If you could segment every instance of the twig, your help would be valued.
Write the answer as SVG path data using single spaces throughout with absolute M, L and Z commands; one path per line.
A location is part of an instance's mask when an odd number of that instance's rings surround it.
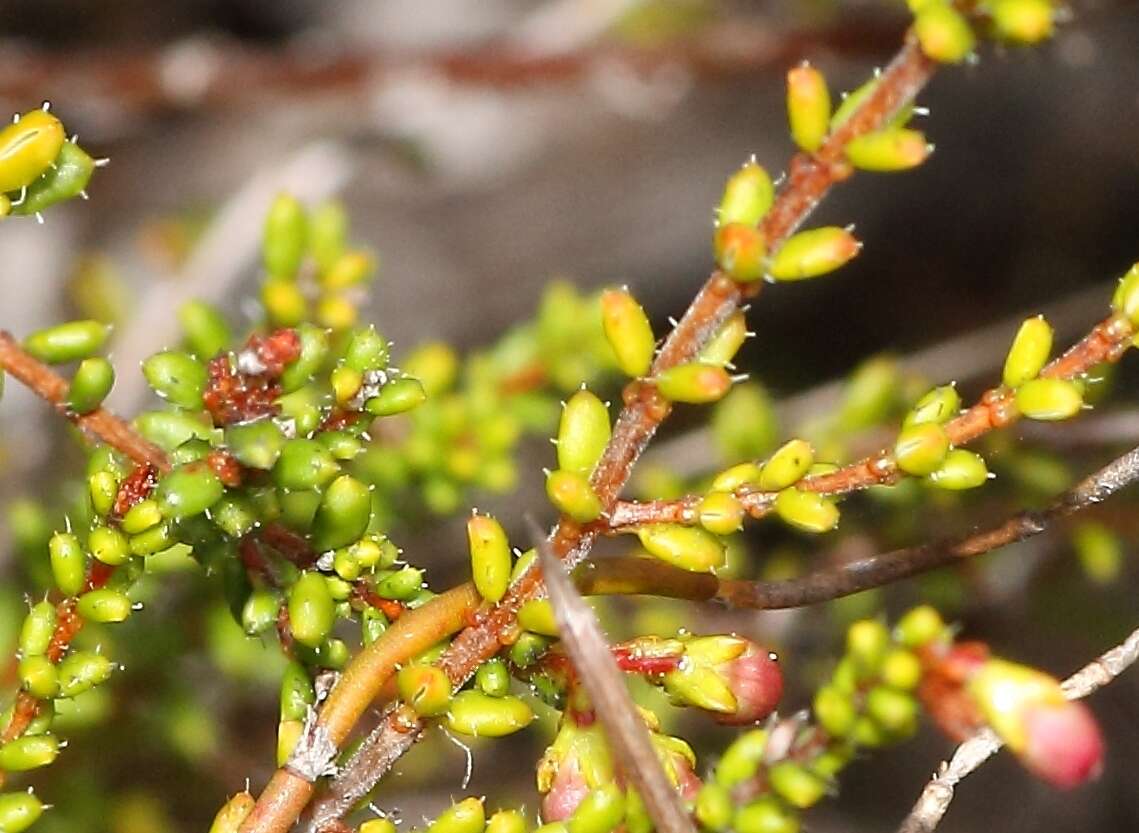
M 1098 324 L 1083 338 L 1040 372 L 1043 377 L 1070 379 L 1080 377 L 1100 362 L 1117 362 L 1131 345 L 1134 329 L 1123 316 L 1113 315 Z M 797 488 L 832 495 L 843 495 L 872 486 L 895 483 L 901 476 L 891 453 L 883 451 L 826 474 L 805 478 L 796 484 Z M 1016 421 L 1020 416 L 1015 406 L 1015 392 L 999 386 L 984 393 L 976 404 L 945 424 L 946 432 L 953 446 L 961 446 L 973 441 L 996 428 L 1003 428 Z M 610 531 L 624 531 L 650 523 L 694 523 L 701 496 L 690 495 L 673 501 L 621 502 L 614 507 L 609 520 Z M 760 518 L 772 511 L 776 492 L 748 491 L 745 486 L 737 495 L 752 518 Z
M 967 382 L 999 369 L 1012 332 L 1030 315 L 1043 314 L 1054 328 L 1058 339 L 1074 338 L 1084 331 L 1087 321 L 1100 314 L 1104 298 L 1110 297 L 1115 282 L 1104 282 L 1079 291 L 1056 302 L 1015 314 L 983 327 L 925 347 L 913 353 L 898 358 L 898 368 L 904 374 L 915 374 L 929 379 Z M 694 477 L 706 472 L 710 460 L 717 459 L 717 452 L 709 427 L 699 427 L 674 438 L 657 442 L 645 456 L 645 464 L 660 465 L 682 477 Z M 808 389 L 776 402 L 779 425 L 797 427 L 817 415 L 832 412 L 839 406 L 848 381 L 843 377 Z M 1085 419 L 1076 433 L 1089 424 Z
M 711 575 L 691 573 L 649 558 L 624 557 L 584 565 L 574 576 L 583 594 L 647 594 L 699 601 L 719 601 L 733 607 L 745 609 L 783 609 L 800 607 L 836 599 L 888 584 L 995 550 L 1044 532 L 1052 522 L 1098 504 L 1139 478 L 1139 447 L 1119 457 L 1058 497 L 1045 510 L 1021 512 L 993 527 L 963 537 L 896 550 L 823 568 L 796 578 L 774 582 L 721 579 Z
M 567 52 L 542 51 L 521 32 L 515 37 L 470 49 L 414 54 L 378 54 L 374 51 L 344 52 L 314 60 L 310 51 L 254 49 L 247 44 L 201 39 L 183 40 L 164 49 L 121 51 L 55 52 L 5 49 L 0 54 L 0 99 L 38 104 L 45 96 L 64 108 L 73 106 L 94 114 L 101 130 L 133 121 L 122 115 L 140 116 L 171 108 L 225 109 L 273 99 L 373 97 L 385 86 L 413 74 L 436 76 L 455 86 L 508 90 L 573 83 L 616 68 L 647 76 L 665 67 L 679 67 L 697 77 L 719 79 L 749 76 L 786 63 L 816 48 L 851 55 L 879 54 L 896 40 L 901 27 L 893 23 L 882 24 L 862 18 L 823 27 L 779 32 L 764 22 L 734 20 L 704 28 L 700 33 L 655 48 L 607 43 L 584 43 Z
M 903 48 L 881 75 L 878 84 L 859 109 L 830 136 L 814 157 L 798 153 L 791 162 L 789 178 L 759 228 L 774 252 L 810 214 L 834 184 L 847 178 L 853 171 L 845 160 L 845 147 L 853 138 L 881 127 L 901 108 L 912 101 L 932 76 L 936 65 L 924 55 L 912 35 L 908 35 Z M 605 510 L 612 510 L 632 468 L 671 409 L 649 381 L 630 383 L 624 394 L 625 405 L 615 425 L 610 442 L 590 481 Z M 531 568 L 496 606 L 480 613 L 475 622 L 457 635 L 438 663 L 456 687 L 462 685 L 482 662 L 495 655 L 516 625 L 517 612 L 523 603 L 542 594 L 544 589 L 538 570 Z M 718 270 L 710 277 L 665 342 L 653 365 L 653 375 L 693 358 L 705 342 L 740 305 L 745 291 Z M 380 742 L 393 744 L 380 758 L 387 763 L 365 772 L 348 766 L 333 780 L 330 793 L 336 795 L 340 779 L 375 784 L 418 737 L 420 729 L 399 732 L 390 715 L 361 747 Z M 554 551 L 569 570 L 586 558 L 599 531 L 596 527 L 582 527 L 563 518 L 550 536 Z M 284 833 L 296 818 L 287 812 L 263 813 L 255 823 L 245 822 L 240 833 Z M 318 802 L 307 830 L 316 831 L 333 819 L 323 802 Z M 277 798 L 269 787 L 257 804 L 273 805 Z
M 986 729 L 961 744 L 948 762 L 941 765 L 938 772 L 926 786 L 910 813 L 898 829 L 899 833 L 932 833 L 943 818 L 954 796 L 955 789 L 961 780 L 976 769 L 1001 748 L 1003 742 L 990 730 Z M 1108 651 L 1065 680 L 1061 685 L 1068 699 L 1081 699 L 1109 683 L 1139 659 L 1139 629 L 1131 633 L 1124 642 Z
M 103 407 L 82 416 L 70 411 L 65 402 L 69 384 L 63 377 L 25 351 L 10 333 L 0 330 L 0 367 L 16 378 L 42 399 L 48 402 L 89 436 L 97 438 L 141 464 L 149 464 L 162 471 L 168 471 L 170 466 L 165 454 L 162 450 L 142 437 L 122 419 Z

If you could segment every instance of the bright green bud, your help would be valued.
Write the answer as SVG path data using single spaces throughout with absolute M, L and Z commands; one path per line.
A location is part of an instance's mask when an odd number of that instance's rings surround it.
M 1134 325 L 1139 325 L 1139 263 L 1136 263 L 1120 280 L 1113 296 L 1111 304 L 1114 311 L 1124 316 Z
M 447 716 L 447 724 L 450 729 L 461 734 L 486 737 L 502 737 L 521 730 L 531 723 L 535 715 L 526 702 L 514 696 L 491 697 L 477 690 L 467 690 L 459 693 L 452 700 Z
M 109 361 L 101 357 L 95 357 L 82 360 L 69 386 L 66 400 L 69 410 L 79 414 L 86 414 L 99 408 L 113 385 L 115 376 L 113 368 Z
M 775 797 L 767 796 L 747 804 L 736 811 L 733 822 L 733 827 L 736 833 L 798 833 L 800 826 L 796 812 L 785 806 Z
M 715 774 L 716 782 L 728 790 L 740 782 L 753 778 L 757 771 L 766 751 L 767 731 L 759 729 L 754 729 L 739 735 L 728 747 L 717 765 Z
M 496 812 L 488 820 L 485 833 L 526 833 L 527 827 L 525 818 L 521 812 L 517 810 L 509 809 Z
M 274 199 L 266 218 L 263 234 L 262 253 L 265 270 L 273 277 L 286 278 L 294 276 L 299 268 L 306 247 L 307 223 L 304 208 L 297 199 L 287 194 L 280 194 Z
M 345 365 L 360 372 L 365 372 L 385 368 L 389 360 L 389 345 L 386 339 L 374 329 L 374 325 L 354 332 L 345 352 Z
M 49 733 L 32 736 L 23 736 L 0 746 L 0 769 L 10 772 L 26 771 L 51 764 L 58 755 L 60 746 L 57 738 Z
M 768 771 L 768 778 L 774 792 L 792 806 L 802 810 L 813 805 L 826 794 L 827 788 L 826 781 L 800 765 L 791 761 L 782 761 L 772 765 Z
M 770 208 L 774 200 L 774 185 L 767 172 L 753 160 L 744 165 L 728 179 L 721 201 L 717 210 L 717 220 L 722 225 L 737 223 L 755 227 Z
M 329 201 L 316 207 L 309 218 L 308 241 L 312 256 L 322 271 L 329 270 L 344 251 L 348 227 L 348 217 L 344 208 L 339 202 Z
M 26 338 L 23 346 L 27 351 L 40 360 L 50 364 L 60 364 L 87 358 L 102 348 L 110 331 L 109 326 L 94 320 L 81 320 L 66 323 L 35 332 Z
M 490 696 L 499 697 L 504 696 L 510 692 L 510 674 L 503 660 L 494 659 L 486 662 L 479 666 L 475 676 L 475 684 L 481 691 Z
M 883 686 L 876 686 L 867 694 L 866 705 L 867 714 L 884 729 L 893 736 L 905 735 L 911 733 L 917 724 L 918 704 L 913 696 L 905 692 Z
M 310 707 L 314 705 L 316 700 L 314 687 L 308 673 L 302 665 L 294 660 L 286 665 L 282 678 L 280 693 L 280 720 L 304 720 Z
M 562 470 L 556 470 L 549 473 L 546 483 L 547 496 L 558 510 L 580 523 L 587 523 L 596 519 L 601 515 L 602 507 L 599 499 L 584 475 L 574 472 Z
M 839 413 L 839 422 L 849 430 L 860 430 L 877 424 L 888 416 L 897 399 L 901 381 L 897 363 L 893 358 L 880 356 L 865 361 L 857 366 L 846 386 L 843 403 Z
M 241 423 L 229 426 L 225 430 L 225 441 L 227 449 L 239 463 L 250 468 L 265 470 L 271 469 L 278 459 L 286 442 L 284 435 L 272 419 L 264 418 L 251 422 Z
M 204 364 L 189 354 L 181 351 L 164 351 L 151 356 L 142 363 L 143 373 L 148 383 L 159 396 L 176 405 L 191 410 L 197 410 L 203 407 L 202 397 L 207 381 L 207 372 Z
M 398 829 L 394 823 L 389 818 L 377 818 L 364 822 L 358 829 L 358 833 L 398 833 Z M 525 833 L 525 828 L 520 832 Z
M 973 51 L 975 44 L 975 37 L 967 20 L 949 3 L 926 3 L 915 17 L 914 32 L 924 53 L 934 60 L 943 63 L 960 63 Z
M 103 655 L 91 652 L 79 651 L 66 656 L 58 665 L 61 697 L 75 697 L 108 680 L 113 670 L 113 664 Z
M 128 544 L 131 554 L 141 556 L 151 555 L 167 549 L 175 543 L 174 537 L 169 523 L 160 523 L 128 538 Z
M 298 491 L 315 489 L 325 486 L 336 477 L 340 468 L 326 447 L 314 439 L 296 438 L 286 442 L 273 469 L 274 482 L 281 488 Z
M 369 277 L 376 267 L 376 258 L 368 252 L 359 250 L 353 250 L 342 253 L 328 268 L 318 276 L 322 287 L 328 290 L 342 290 L 362 283 Z
M 855 257 L 861 249 L 861 244 L 847 229 L 835 226 L 827 226 L 797 233 L 788 239 L 771 260 L 768 271 L 775 280 L 790 281 L 811 278 L 834 271 Z
M 746 317 L 742 310 L 738 310 L 730 316 L 705 345 L 701 350 L 697 358 L 701 363 L 725 366 L 730 364 L 738 351 L 749 335 L 747 328 Z
M 757 485 L 762 472 L 759 466 L 751 462 L 737 464 L 727 469 L 716 476 L 712 483 L 712 489 L 718 491 L 731 492 L 743 486 Z
M 695 404 L 703 404 L 718 401 L 731 389 L 732 379 L 723 367 L 696 362 L 674 366 L 664 371 L 655 378 L 658 390 L 668 401 Z
M 940 425 L 933 423 L 905 426 L 899 434 L 894 451 L 897 464 L 901 470 L 913 475 L 922 476 L 930 474 L 941 466 L 949 449 L 949 437 Z
M 742 504 L 735 496 L 728 492 L 713 491 L 706 495 L 697 506 L 698 519 L 701 526 L 710 532 L 717 535 L 727 535 L 737 531 L 741 528 L 746 513 Z
M 21 628 L 18 644 L 19 650 L 24 656 L 36 656 L 44 654 L 50 645 L 56 627 L 57 617 L 55 606 L 47 601 L 43 601 L 33 606 L 25 618 Z
M 677 524 L 651 524 L 638 529 L 638 537 L 642 545 L 650 554 L 671 565 L 694 572 L 711 572 L 723 566 L 726 559 L 726 550 L 721 541 L 713 535 L 700 528 L 684 526 Z
M 920 660 L 911 651 L 901 648 L 896 648 L 889 651 L 883 660 L 879 674 L 881 681 L 891 688 L 903 691 L 909 691 L 915 689 L 922 679 L 922 668 Z
M 549 640 L 541 635 L 530 632 L 523 632 L 514 644 L 510 647 L 509 656 L 510 661 L 518 668 L 525 668 L 531 665 L 544 655 L 549 645 Z
M 1034 44 L 1047 39 L 1054 33 L 1054 5 L 1052 0 L 992 0 L 986 4 L 995 33 L 1002 39 L 1023 44 Z
M 290 625 L 294 638 L 299 642 L 311 648 L 317 648 L 330 632 L 335 620 L 334 604 L 324 577 L 320 573 L 305 571 L 294 584 L 289 594 L 288 607 Z
M 612 833 L 625 818 L 625 792 L 623 788 L 612 782 L 594 789 L 583 798 L 567 823 L 568 833 Z
M 178 520 L 195 516 L 204 512 L 221 498 L 224 492 L 224 485 L 208 465 L 203 462 L 197 462 L 180 466 L 162 478 L 155 493 L 163 517 Z
M 287 366 L 284 370 L 281 377 L 282 391 L 287 394 L 295 392 L 311 381 L 319 370 L 329 351 L 328 333 L 324 329 L 308 323 L 301 323 L 295 328 L 300 341 L 300 354 L 296 361 Z
M 134 421 L 137 428 L 144 437 L 170 453 L 192 439 L 208 441 L 213 435 L 213 427 L 198 415 L 184 412 L 160 411 L 147 411 L 138 415 Z
M 55 533 L 49 541 L 49 555 L 53 578 L 57 586 L 64 595 L 71 596 L 76 594 L 82 589 L 85 579 L 85 554 L 76 536 L 69 533 Z
M 420 346 L 403 360 L 402 369 L 409 375 L 420 379 L 429 396 L 440 394 L 452 386 L 458 373 L 459 360 L 454 350 L 445 343 L 431 342 Z
M 0 794 L 0 829 L 7 833 L 21 833 L 37 821 L 41 815 L 44 808 L 39 799 L 29 792 L 17 792 L 13 793 Z
M 245 791 L 235 795 L 226 802 L 216 815 L 207 833 L 238 833 L 240 827 L 255 805 L 255 800 L 249 792 Z
M 762 278 L 765 272 L 767 250 L 765 235 L 752 225 L 740 223 L 721 223 L 714 229 L 713 252 L 717 265 L 734 280 L 743 283 L 755 282 Z
M 386 616 L 378 609 L 368 606 L 361 614 L 361 629 L 362 641 L 365 646 L 371 644 L 381 637 L 390 624 Z
M 951 490 L 962 490 L 975 488 L 984 484 L 990 476 L 984 458 L 973 452 L 963 449 L 953 449 L 947 453 L 940 467 L 928 475 L 929 480 L 940 488 Z
M 700 789 L 696 797 L 694 812 L 697 820 L 704 828 L 720 833 L 728 828 L 731 823 L 734 809 L 732 800 L 729 791 L 719 784 L 713 783 L 705 783 Z
M 890 645 L 890 635 L 886 625 L 876 619 L 865 619 L 854 622 L 847 630 L 846 651 L 863 677 L 878 670 Z
M 222 313 L 215 307 L 201 300 L 193 300 L 183 304 L 178 311 L 178 319 L 183 331 L 186 344 L 192 353 L 203 359 L 212 357 L 224 350 L 233 337 Z
M 132 610 L 132 603 L 125 593 L 115 589 L 103 588 L 90 591 L 79 597 L 77 608 L 77 612 L 86 619 L 98 623 L 115 623 L 123 621 L 129 616 Z
M 557 440 L 557 455 L 560 468 L 588 476 L 599 461 L 610 439 L 611 429 L 608 410 L 603 402 L 591 392 L 583 389 L 571 396 L 562 411 Z
M 371 520 L 372 498 L 369 486 L 349 475 L 342 475 L 332 482 L 325 491 L 313 523 L 313 543 L 317 550 L 324 551 L 346 546 L 357 541 L 366 531 Z
M 119 487 L 119 481 L 113 473 L 106 470 L 94 472 L 88 479 L 88 490 L 95 515 L 100 516 L 106 516 L 112 511 Z
M 655 348 L 655 339 L 648 317 L 638 302 L 626 290 L 609 290 L 602 293 L 600 300 L 604 333 L 621 369 L 625 374 L 634 378 L 644 376 L 649 372 Z
M 45 110 L 37 109 L 25 113 L 16 121 L 0 131 L 0 192 L 18 191 L 30 185 L 49 170 L 61 151 L 66 138 L 63 126 L 59 119 Z
M 821 72 L 804 62 L 787 73 L 787 109 L 792 139 L 798 147 L 809 153 L 817 151 L 825 139 L 831 114 L 831 100 L 824 76 Z
M 953 384 L 934 388 L 920 398 L 905 418 L 903 425 L 906 427 L 928 423 L 943 424 L 956 416 L 960 408 L 960 398 Z
M 474 515 L 467 521 L 467 529 L 473 582 L 480 595 L 489 602 L 496 603 L 504 596 L 509 585 L 512 565 L 512 557 L 506 534 L 499 522 L 492 517 Z
M 401 699 L 415 710 L 421 716 L 433 716 L 441 714 L 449 707 L 452 694 L 451 684 L 445 672 L 439 666 L 416 664 L 404 666 L 397 674 L 397 685 Z
M 833 529 L 839 522 L 839 511 L 834 502 L 815 492 L 789 488 L 781 491 L 776 498 L 774 506 L 777 514 L 784 522 L 803 531 L 813 533 L 822 533 Z
M 349 402 L 359 391 L 363 383 L 363 374 L 358 370 L 340 364 L 332 372 L 330 376 L 330 382 L 337 404 L 344 405 Z
M 814 450 L 806 440 L 796 439 L 790 441 L 777 450 L 763 465 L 758 483 L 759 488 L 765 491 L 778 491 L 792 485 L 802 478 L 814 463 Z
M 926 160 L 933 148 L 921 131 L 905 128 L 891 128 L 861 135 L 851 140 L 845 148 L 846 159 L 858 169 L 875 172 L 892 172 L 912 169 Z
M 819 724 L 829 734 L 835 737 L 844 737 L 852 730 L 857 714 L 851 696 L 834 686 L 822 686 L 816 693 L 813 703 L 814 715 Z
M 1025 383 L 1017 389 L 1015 399 L 1018 410 L 1027 418 L 1044 421 L 1059 421 L 1074 417 L 1083 407 L 1083 398 L 1079 386 L 1069 380 L 1049 378 L 1036 378 Z
M 1105 585 L 1115 580 L 1120 574 L 1124 561 L 1124 553 L 1121 538 L 1109 528 L 1097 522 L 1090 521 L 1077 524 L 1072 531 L 1072 544 L 1086 575 L 1095 583 Z
M 910 610 L 899 620 L 895 627 L 895 637 L 902 645 L 913 649 L 920 648 L 932 642 L 944 640 L 948 634 L 947 626 L 938 612 L 932 607 L 928 605 L 923 605 Z
M 58 676 L 56 666 L 45 655 L 24 656 L 20 661 L 18 667 L 18 675 L 23 689 L 38 699 L 45 700 L 53 698 L 57 695 L 59 688 Z
M 276 593 L 266 589 L 258 589 L 251 593 L 243 606 L 241 619 L 243 631 L 249 636 L 256 636 L 269 630 L 275 626 L 278 618 L 280 603 Z
M 406 412 L 417 407 L 427 399 L 427 393 L 419 379 L 411 377 L 402 377 L 387 382 L 376 396 L 368 399 L 365 403 L 365 409 L 374 416 L 390 416 Z
M 426 833 L 481 833 L 486 823 L 482 800 L 472 797 L 456 803 L 439 815 L 427 828 Z
M 554 612 L 548 599 L 531 599 L 524 603 L 519 610 L 517 616 L 519 625 L 526 630 L 548 636 L 559 636 L 559 631 Z
M 377 593 L 385 598 L 400 600 L 406 600 L 416 595 L 423 588 L 423 574 L 422 570 L 410 566 L 406 566 L 384 577 L 377 582 L 376 587 Z
M 836 130 L 843 124 L 875 93 L 881 82 L 881 76 L 877 75 L 848 94 L 844 94 L 830 121 L 830 128 L 832 132 Z M 888 128 L 903 126 L 909 121 L 913 113 L 913 104 L 904 106 L 887 124 Z
M 1036 378 L 1047 362 L 1053 344 L 1053 329 L 1043 316 L 1037 316 L 1024 321 L 1017 332 L 1005 362 L 1003 372 L 1003 382 L 1007 387 L 1016 388 L 1028 381 Z

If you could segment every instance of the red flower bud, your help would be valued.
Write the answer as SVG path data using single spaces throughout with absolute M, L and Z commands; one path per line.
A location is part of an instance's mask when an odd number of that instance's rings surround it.
M 541 812 L 543 823 L 563 821 L 571 816 L 591 789 L 581 771 L 575 758 L 569 757 L 560 765 L 547 793 L 542 800 Z

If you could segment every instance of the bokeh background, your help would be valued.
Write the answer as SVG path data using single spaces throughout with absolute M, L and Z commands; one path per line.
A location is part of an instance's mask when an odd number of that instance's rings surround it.
M 383 267 L 365 314 L 401 349 L 440 338 L 465 351 L 493 342 L 510 324 L 531 318 L 550 279 L 565 278 L 583 289 L 629 283 L 663 332 L 709 270 L 711 213 L 726 175 L 751 154 L 777 172 L 791 153 L 783 116 L 783 73 L 803 57 L 818 63 L 836 89 L 849 89 L 888 59 L 906 20 L 901 2 L 655 0 L 185 1 L 3 0 L 0 4 L 0 110 L 23 112 L 46 98 L 89 149 L 112 160 L 92 183 L 90 201 L 53 210 L 46 223 L 0 223 L 0 326 L 21 333 L 76 314 L 114 317 L 120 379 L 111 403 L 129 414 L 147 402 L 141 378 L 123 370 L 178 339 L 173 309 L 197 295 L 221 304 L 236 322 L 253 322 L 261 218 L 271 196 L 285 188 L 310 201 L 337 196 L 350 210 L 355 238 L 379 253 Z M 1053 44 L 1029 51 L 985 49 L 976 64 L 941 73 L 922 101 L 936 153 L 919 171 L 899 176 L 859 176 L 828 199 L 817 219 L 854 225 L 867 246 L 855 263 L 823 281 L 771 288 L 748 315 L 756 333 L 738 363 L 782 401 L 785 435 L 836 405 L 836 381 L 868 355 L 889 352 L 932 381 L 960 380 L 966 393 L 994 378 L 1018 315 L 1048 309 L 1064 342 L 1102 316 L 1113 278 L 1139 257 L 1139 14 L 1133 2 L 1080 1 Z M 156 582 L 146 610 L 117 635 L 92 633 L 127 669 L 74 720 L 68 753 L 41 778 L 41 794 L 57 805 L 39 829 L 123 833 L 202 830 L 225 796 L 271 771 L 276 715 L 277 651 L 240 635 L 206 576 L 181 574 Z M 615 605 L 616 622 L 747 630 L 781 649 L 792 679 L 787 708 L 802 706 L 837 650 L 841 624 L 858 613 L 930 597 L 1000 651 L 1066 675 L 1136 624 L 1135 502 L 1126 498 L 1099 518 L 1120 533 L 1122 559 L 1107 579 L 1074 556 L 1066 529 L 997 555 L 969 571 L 802 612 L 738 616 L 681 605 Z M 1070 796 L 1050 792 L 1001 756 L 963 785 L 944 830 L 1130 831 L 1139 828 L 1139 677 L 1131 672 L 1091 701 L 1109 736 L 1108 769 L 1101 781 Z M 848 511 L 847 554 L 964 530 L 1009 511 L 1139 440 L 1134 360 L 1129 358 L 1090 428 L 1011 432 L 1031 458 L 997 444 L 1014 474 L 985 498 L 927 507 L 899 525 L 887 507 L 859 499 Z M 0 548 L 8 620 L 34 585 L 16 528 L 29 495 L 58 507 L 80 462 L 70 435 L 10 384 L 0 410 Z M 810 815 L 811 830 L 893 830 L 951 744 L 931 731 L 848 769 L 839 796 Z M 436 736 L 411 754 L 378 803 L 402 809 L 408 828 L 461 793 L 465 753 Z M 542 729 L 509 748 L 477 746 L 471 790 L 534 805 L 532 766 L 543 745 Z M 462 519 L 429 517 L 406 523 L 399 540 L 441 587 L 458 578 L 466 560 Z M 719 463 L 698 412 L 681 412 L 649 460 L 691 476 Z M 518 520 L 526 507 L 542 513 L 540 469 L 552 455 L 534 438 L 519 462 L 520 490 L 510 499 L 474 494 L 474 502 Z M 815 546 L 762 529 L 747 541 L 748 570 L 795 569 Z M 727 736 L 682 722 L 702 752 L 711 756 Z

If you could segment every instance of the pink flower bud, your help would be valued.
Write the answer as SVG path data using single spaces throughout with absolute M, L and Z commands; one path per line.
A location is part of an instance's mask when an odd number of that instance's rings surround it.
M 580 803 L 591 790 L 575 759 L 567 758 L 558 769 L 549 790 L 543 798 L 541 809 L 543 822 L 547 823 L 567 820 L 574 812 Z
M 751 724 L 765 718 L 775 710 L 783 694 L 783 675 L 776 655 L 749 642 L 746 650 L 739 657 L 724 664 L 721 669 L 736 700 L 735 713 L 715 715 L 717 722 L 728 725 Z
M 1104 742 L 1099 727 L 1089 709 L 1080 702 L 1066 702 L 1061 704 L 1039 704 L 1027 709 L 1023 718 L 1028 742 L 1020 755 L 1023 764 L 1038 777 L 1059 788 L 1070 789 L 1089 779 L 1098 777 L 1103 767 Z

